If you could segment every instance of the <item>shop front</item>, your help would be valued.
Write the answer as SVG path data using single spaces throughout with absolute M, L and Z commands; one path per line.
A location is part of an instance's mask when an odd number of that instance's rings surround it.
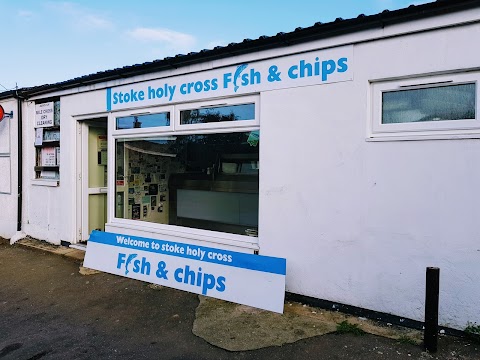
M 479 81 L 479 57 L 471 42 L 472 34 L 480 33 L 480 7 L 473 1 L 443 1 L 380 14 L 324 24 L 223 47 L 91 75 L 62 83 L 22 90 L 17 94 L 0 94 L 0 103 L 10 109 L 20 102 L 21 116 L 14 112 L 13 119 L 21 119 L 22 168 L 21 234 L 55 243 L 88 248 L 86 262 L 113 273 L 217 297 L 281 311 L 284 291 L 311 299 L 352 306 L 419 322 L 423 321 L 425 267 L 434 266 L 441 268 L 440 324 L 461 330 L 469 322 L 480 322 L 476 305 L 479 295 L 478 207 L 480 172 L 477 163 L 480 156 Z M 16 194 L 17 128 L 14 121 L 0 124 L 1 140 L 8 130 L 9 147 L 0 147 L 0 162 L 11 164 L 8 183 L 4 174 L 0 174 L 0 196 L 15 215 Z M 21 236 L 0 219 L 2 237 Z

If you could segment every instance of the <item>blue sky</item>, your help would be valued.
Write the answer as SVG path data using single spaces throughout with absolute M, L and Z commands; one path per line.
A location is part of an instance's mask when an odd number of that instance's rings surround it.
M 0 0 L 0 13 L 2 17 L 0 69 L 0 91 L 14 88 L 17 83 L 19 87 L 33 86 L 62 81 L 96 72 L 148 61 L 241 41 L 246 38 L 255 39 L 262 35 L 272 36 L 279 32 L 291 32 L 297 27 L 308 27 L 317 22 L 329 22 L 338 17 L 351 18 L 361 13 L 374 14 L 386 9 L 391 10 L 428 2 L 415 0 L 338 0 L 334 1 L 306 0 L 287 1 L 283 0 L 139 0 L 134 1 L 116 0 L 49 1 L 35 0 Z

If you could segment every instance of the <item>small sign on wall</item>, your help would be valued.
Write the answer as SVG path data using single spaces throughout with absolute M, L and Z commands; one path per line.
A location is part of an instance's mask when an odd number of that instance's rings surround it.
M 49 127 L 54 126 L 54 102 L 49 102 L 45 103 L 37 104 L 35 106 L 35 128 L 44 127 Z
M 56 159 L 56 148 L 54 147 L 45 147 L 41 149 L 41 157 L 42 163 L 41 161 L 41 166 L 57 166 Z

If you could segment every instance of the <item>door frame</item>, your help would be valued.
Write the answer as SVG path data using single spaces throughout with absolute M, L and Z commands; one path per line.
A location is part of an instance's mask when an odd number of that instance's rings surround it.
M 88 178 L 88 151 L 89 147 L 88 143 L 89 127 L 105 127 L 108 140 L 108 118 L 107 114 L 101 115 L 96 116 L 89 116 L 76 118 L 76 191 L 76 214 L 75 243 L 85 242 L 89 236 L 88 230 L 89 228 L 88 208 L 89 204 L 88 199 L 89 195 Z M 108 178 L 107 180 L 107 193 L 106 191 L 107 200 L 106 204 L 107 208 L 107 218 L 109 212 L 108 189 Z

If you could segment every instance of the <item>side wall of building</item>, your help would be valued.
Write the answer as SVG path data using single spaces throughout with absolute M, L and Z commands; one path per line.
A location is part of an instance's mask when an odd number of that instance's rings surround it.
M 7 117 L 0 121 L 0 202 L 1 206 L 0 225 L 0 236 L 6 238 L 10 238 L 15 234 L 17 227 L 17 215 L 18 183 L 17 179 L 18 145 L 18 124 L 17 101 L 14 99 L 0 101 L 0 105 L 4 108 L 5 112 L 9 113 L 13 111 L 13 117 L 9 118 Z
M 480 33 L 479 24 L 354 45 L 355 63 L 354 82 L 349 82 L 266 92 L 261 97 L 261 128 L 262 135 L 260 207 L 261 253 L 287 258 L 287 291 L 422 320 L 424 313 L 425 269 L 428 265 L 441 268 L 440 319 L 442 324 L 463 329 L 469 321 L 480 322 L 480 315 L 475 304 L 480 295 L 476 279 L 480 278 L 480 228 L 478 224 L 480 169 L 477 163 L 480 156 L 480 140 L 467 139 L 366 142 L 367 127 L 372 118 L 372 80 L 416 76 L 478 67 L 478 56 L 471 56 L 471 37 Z

